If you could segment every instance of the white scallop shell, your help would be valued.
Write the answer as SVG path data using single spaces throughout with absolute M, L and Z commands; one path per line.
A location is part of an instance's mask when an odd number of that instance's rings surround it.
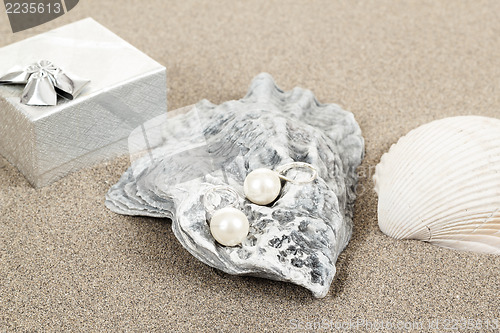
M 411 131 L 392 146 L 388 153 L 384 154 L 376 168 L 374 179 L 376 191 L 379 197 L 378 208 L 378 223 L 382 232 L 397 239 L 418 239 L 449 248 L 479 252 L 500 254 L 500 120 L 491 118 L 476 116 L 461 116 L 434 121 Z

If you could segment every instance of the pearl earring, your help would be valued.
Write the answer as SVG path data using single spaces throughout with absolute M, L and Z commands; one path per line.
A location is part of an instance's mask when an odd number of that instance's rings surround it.
M 203 202 L 208 215 L 209 224 L 211 233 L 215 240 L 222 245 L 227 246 L 234 246 L 239 244 L 247 237 L 249 230 L 249 221 L 243 212 L 236 208 L 239 202 L 240 197 L 235 190 L 228 186 L 214 186 L 207 191 L 204 195 Z M 215 208 L 223 205 L 223 201 L 227 201 L 227 204 L 222 208 Z M 227 197 L 229 194 L 229 200 Z
M 245 179 L 244 184 L 244 192 L 247 199 L 256 204 L 261 205 L 266 205 L 274 201 L 278 196 L 281 191 L 281 180 L 282 180 L 296 184 L 305 184 L 314 181 L 317 177 L 317 171 L 311 164 L 300 162 L 293 162 L 278 167 L 274 170 L 263 168 L 256 169 L 249 173 Z M 309 178 L 301 180 L 287 178 L 284 175 L 287 171 L 294 168 L 306 168 L 310 170 L 311 174 Z

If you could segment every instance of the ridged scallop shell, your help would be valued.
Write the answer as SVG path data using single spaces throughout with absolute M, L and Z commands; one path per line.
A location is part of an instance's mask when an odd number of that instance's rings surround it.
M 392 146 L 388 153 L 384 154 L 376 168 L 374 179 L 376 191 L 379 197 L 378 208 L 378 223 L 382 232 L 397 239 L 417 239 L 448 248 L 478 252 L 500 254 L 500 120 L 491 118 L 476 116 L 461 116 L 434 121 L 411 131 Z

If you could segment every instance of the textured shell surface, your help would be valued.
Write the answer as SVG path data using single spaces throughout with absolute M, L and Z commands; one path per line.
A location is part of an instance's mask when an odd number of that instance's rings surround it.
M 460 116 L 433 121 L 411 131 L 390 148 L 389 152 L 383 155 L 374 175 L 375 189 L 378 195 L 378 223 L 382 232 L 397 239 L 417 239 L 448 248 L 478 252 L 500 254 L 500 119 L 477 116 Z
M 335 263 L 339 254 L 347 245 L 352 233 L 353 204 L 355 200 L 356 168 L 361 162 L 364 154 L 364 141 L 353 115 L 334 104 L 320 104 L 309 90 L 298 88 L 285 92 L 277 88 L 271 76 L 264 73 L 255 77 L 245 98 L 215 105 L 203 99 L 186 113 L 170 118 L 163 123 L 161 144 L 134 162 L 117 183 L 109 191 L 106 197 L 106 206 L 116 213 L 171 218 L 174 235 L 191 254 L 206 264 L 230 274 L 249 275 L 295 283 L 311 290 L 315 297 L 325 297 L 335 276 Z M 246 214 L 250 224 L 249 234 L 239 246 L 227 247 L 219 244 L 212 238 L 207 220 L 207 210 L 203 203 L 203 195 L 215 185 L 228 185 L 241 196 L 238 208 Z M 253 170 L 260 168 L 274 169 L 278 166 L 295 161 L 310 163 L 318 170 L 318 178 L 313 182 L 301 186 L 286 181 L 277 199 L 268 206 L 260 206 L 244 199 L 243 186 L 246 175 Z M 300 177 L 304 170 L 294 169 L 287 172 L 287 177 Z

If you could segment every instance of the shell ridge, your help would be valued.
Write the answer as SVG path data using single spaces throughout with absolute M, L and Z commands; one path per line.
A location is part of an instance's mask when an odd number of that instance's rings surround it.
M 413 129 L 391 146 L 388 152 L 382 155 L 373 177 L 378 197 L 378 225 L 385 234 L 398 239 L 405 238 L 418 239 L 435 244 L 463 249 L 468 244 L 474 251 L 495 253 L 500 247 L 500 120 L 481 116 L 461 116 L 436 120 Z M 481 247 L 481 242 L 489 244 Z M 448 239 L 444 244 L 441 239 Z

